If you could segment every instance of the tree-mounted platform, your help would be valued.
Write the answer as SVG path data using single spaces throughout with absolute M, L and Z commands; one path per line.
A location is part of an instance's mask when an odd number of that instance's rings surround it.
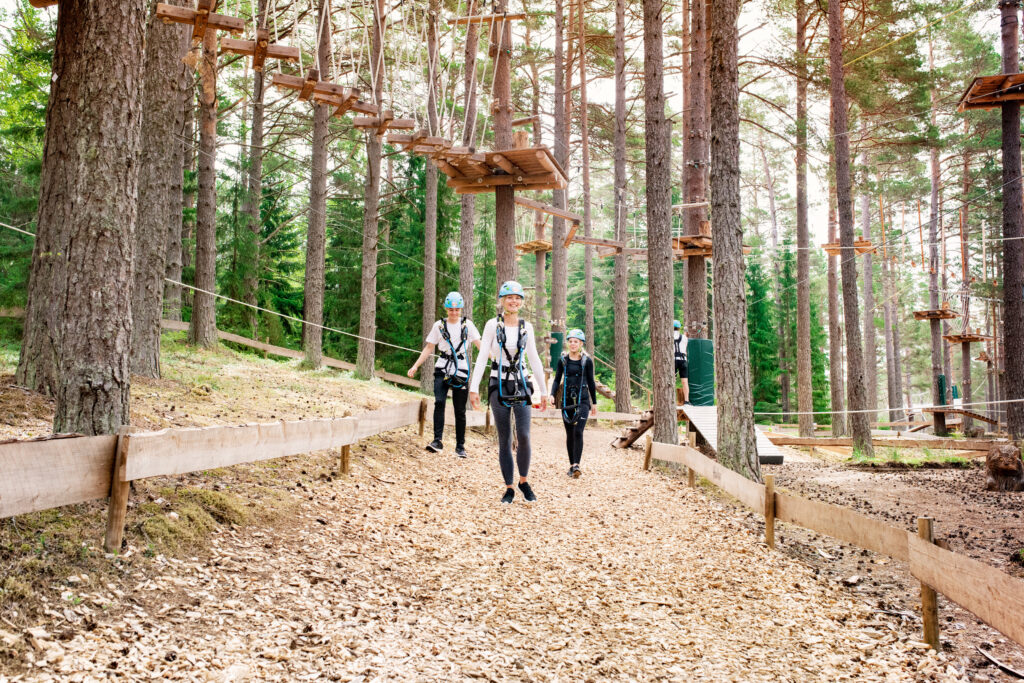
M 515 246 L 517 250 L 523 253 L 544 253 L 552 251 L 552 243 L 549 241 L 540 239 L 516 244 Z
M 708 234 L 701 234 L 699 235 L 693 235 L 677 236 L 672 238 L 673 248 L 676 251 L 681 251 L 687 256 L 698 256 L 710 258 L 712 254 L 712 237 Z
M 948 303 L 945 303 L 942 308 L 938 309 L 930 310 L 914 311 L 913 313 L 915 320 L 919 321 L 936 319 L 941 320 L 958 318 L 959 314 L 948 307 Z
M 305 101 L 311 99 L 318 103 L 332 106 L 336 108 L 332 115 L 339 117 L 350 111 L 376 115 L 379 111 L 377 105 L 359 100 L 360 90 L 353 88 L 347 88 L 331 82 L 319 80 L 319 72 L 315 69 L 310 69 L 305 78 L 291 75 L 277 73 L 273 75 L 272 84 L 277 87 L 298 92 L 299 99 Z
M 854 247 L 857 254 L 862 254 L 875 250 L 870 240 L 859 239 L 854 241 Z M 826 243 L 821 245 L 824 251 L 831 256 L 840 256 L 841 252 L 841 246 L 839 242 Z
M 620 249 L 616 247 L 608 247 L 602 248 L 598 247 L 597 254 L 600 257 L 605 257 L 614 256 L 620 253 L 624 254 L 635 260 L 647 260 L 648 256 L 646 248 L 633 248 L 625 247 Z M 692 256 L 699 256 L 710 259 L 713 258 L 713 250 L 709 248 L 700 247 L 702 248 L 674 248 L 672 251 L 674 260 L 681 260 L 686 259 Z M 752 247 L 744 244 L 742 250 L 744 255 L 749 255 L 752 251 Z
M 424 128 L 412 134 L 390 134 L 387 139 L 388 143 L 400 146 L 407 152 L 426 156 L 432 159 L 443 161 L 442 155 L 452 149 L 452 142 L 444 138 L 429 135 Z M 435 162 L 442 171 L 445 170 Z
M 245 20 L 240 18 L 214 13 L 215 0 L 197 0 L 197 6 L 195 10 L 158 2 L 155 15 L 166 23 L 177 23 L 193 25 L 192 36 L 193 45 L 201 42 L 208 27 L 236 34 L 242 33 L 245 28 Z
M 220 45 L 223 52 L 253 57 L 253 70 L 262 72 L 267 58 L 290 61 L 298 61 L 300 56 L 300 48 L 269 43 L 269 31 L 265 29 L 257 29 L 256 40 L 250 40 L 227 38 L 222 39 Z
M 980 109 L 991 109 L 999 107 L 1004 103 L 1024 101 L 1024 74 L 1001 74 L 975 78 L 960 100 L 957 111 Z
M 991 341 L 993 337 L 974 332 L 967 332 L 969 333 L 942 335 L 943 337 L 949 344 L 975 343 Z
M 448 153 L 437 155 L 434 163 L 448 176 L 447 185 L 460 194 L 471 194 L 491 192 L 498 186 L 510 186 L 518 190 L 535 190 L 564 189 L 568 185 L 566 174 L 554 159 L 546 145 L 472 154 L 467 148 L 452 148 Z
M 375 131 L 376 135 L 381 136 L 386 132 L 392 130 L 414 130 L 416 126 L 416 120 L 409 118 L 395 118 L 393 110 L 385 110 L 376 117 L 355 117 L 352 124 L 354 128 L 364 130 Z

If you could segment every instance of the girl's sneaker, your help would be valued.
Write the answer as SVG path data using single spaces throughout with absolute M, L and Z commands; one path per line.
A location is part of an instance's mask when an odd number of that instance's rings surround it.
M 574 478 L 578 478 L 580 477 L 582 473 L 579 467 L 579 465 L 574 465 L 572 469 L 572 477 Z
M 507 488 L 505 493 L 500 502 L 506 504 L 510 504 L 513 502 L 515 494 L 514 493 L 514 489 L 511 488 Z
M 426 446 L 426 450 L 433 452 L 441 452 L 443 449 L 443 444 L 440 440 L 435 439 Z
M 528 502 L 533 502 L 537 500 L 537 499 L 530 486 L 528 482 L 523 482 L 518 485 L 523 495 L 524 499 Z

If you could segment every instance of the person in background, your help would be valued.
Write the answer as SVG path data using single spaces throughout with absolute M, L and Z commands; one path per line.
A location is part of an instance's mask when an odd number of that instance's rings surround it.
M 425 447 L 428 451 L 442 452 L 446 401 L 450 390 L 454 409 L 456 438 L 455 455 L 465 459 L 466 409 L 470 371 L 469 348 L 470 343 L 480 348 L 480 334 L 473 322 L 462 316 L 464 299 L 458 291 L 449 292 L 445 299 L 446 319 L 436 321 L 427 336 L 424 348 L 414 365 L 408 370 L 407 375 L 411 378 L 437 347 L 438 357 L 434 367 L 434 384 L 433 441 Z
M 689 398 L 688 375 L 687 350 L 688 338 L 681 330 L 681 324 L 679 320 L 674 320 L 673 326 L 675 331 L 673 335 L 674 343 L 674 353 L 676 373 L 681 380 L 681 397 L 677 391 L 677 401 L 681 398 L 683 404 L 689 404 Z
M 566 441 L 570 467 L 568 473 L 570 477 L 577 478 L 581 476 L 580 464 L 583 447 L 583 435 L 589 414 L 597 415 L 596 387 L 593 362 L 584 349 L 585 335 L 579 328 L 568 331 L 567 338 L 568 351 L 560 357 L 551 388 L 551 403 L 556 404 L 555 397 L 564 377 L 564 386 L 562 386 L 561 411 L 566 434 Z
M 511 504 L 515 496 L 513 485 L 516 465 L 520 474 L 518 487 L 526 501 L 532 502 L 537 499 L 528 481 L 531 453 L 530 437 L 531 399 L 534 387 L 526 376 L 523 365 L 524 357 L 528 358 L 541 400 L 538 408 L 543 411 L 547 405 L 544 368 L 537 351 L 532 324 L 520 317 L 519 312 L 525 300 L 525 293 L 521 284 L 515 281 L 507 281 L 499 288 L 500 314 L 495 318 L 487 321 L 483 331 L 482 350 L 477 359 L 470 383 L 470 400 L 474 409 L 479 409 L 480 403 L 478 387 L 486 366 L 490 362 L 490 377 L 488 387 L 488 398 L 498 435 L 500 466 L 506 489 L 500 502 Z M 517 439 L 516 453 L 513 461 L 511 423 L 514 414 Z

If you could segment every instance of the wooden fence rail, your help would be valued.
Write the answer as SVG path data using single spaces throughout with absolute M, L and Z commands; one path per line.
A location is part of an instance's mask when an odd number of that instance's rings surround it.
M 717 463 L 693 448 L 653 442 L 646 464 L 652 459 L 683 465 L 761 514 L 766 512 L 766 526 L 780 520 L 907 562 L 912 576 L 957 604 L 1020 645 L 1024 646 L 1024 580 L 1010 576 L 984 563 L 945 549 L 911 532 L 891 526 L 843 507 L 806 499 L 772 490 L 772 500 L 765 504 L 765 486 L 749 480 Z M 926 621 L 925 632 L 937 633 L 937 614 Z M 774 530 L 766 529 L 766 539 L 774 538 Z M 936 634 L 931 645 L 938 646 Z
M 248 425 L 166 429 L 154 432 L 132 433 L 125 431 L 118 435 L 61 438 L 0 444 L 0 519 L 109 496 L 107 530 L 104 545 L 108 552 L 115 552 L 121 547 L 130 481 L 151 477 L 186 473 L 334 448 L 345 448 L 368 437 L 425 421 L 427 399 L 398 404 L 347 418 L 290 421 Z

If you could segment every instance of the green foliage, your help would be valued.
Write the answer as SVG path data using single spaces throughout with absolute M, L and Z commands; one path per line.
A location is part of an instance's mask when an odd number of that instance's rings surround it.
M 770 281 L 758 259 L 752 259 L 746 270 L 747 292 L 747 321 L 751 367 L 751 382 L 756 412 L 779 412 L 780 389 L 778 381 L 779 371 L 779 341 L 777 332 L 775 304 L 769 292 Z

